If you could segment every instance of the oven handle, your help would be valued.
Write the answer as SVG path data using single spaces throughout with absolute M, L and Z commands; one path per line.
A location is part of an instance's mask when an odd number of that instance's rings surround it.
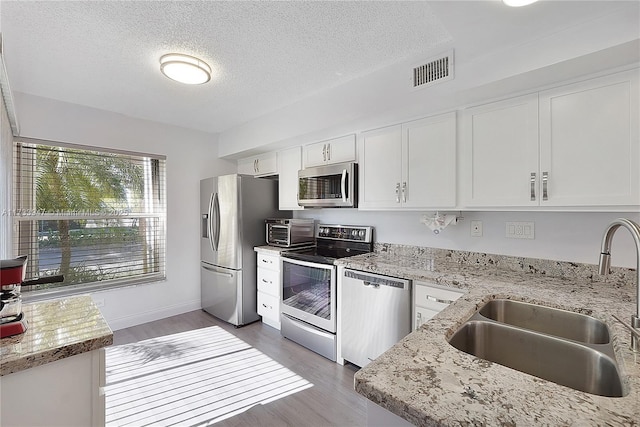
M 283 263 L 287 262 L 288 263 L 303 266 L 315 268 L 320 268 L 324 269 L 331 270 L 335 267 L 333 264 L 327 264 L 304 261 L 287 258 L 284 254 L 281 258 Z

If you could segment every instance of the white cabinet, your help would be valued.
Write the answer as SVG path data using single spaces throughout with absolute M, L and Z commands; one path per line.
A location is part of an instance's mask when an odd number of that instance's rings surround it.
M 463 155 L 461 172 L 464 197 L 463 203 L 466 207 L 503 206 L 537 206 L 538 192 L 536 185 L 538 170 L 538 94 L 533 94 L 472 108 L 466 111 L 464 116 Z
M 417 329 L 423 324 L 433 317 L 464 294 L 463 290 L 438 285 L 414 280 L 413 285 L 413 330 Z
M 0 377 L 0 387 L 2 394 L 0 401 L 0 426 L 105 426 L 105 349 L 101 348 L 72 356 Z
M 280 260 L 279 256 L 265 254 L 258 252 L 257 255 L 257 312 L 262 318 L 262 322 L 279 330 L 280 328 L 280 309 L 281 287 Z
M 264 176 L 268 176 L 277 174 L 277 160 L 276 153 L 273 152 L 238 160 L 238 173 L 241 174 L 252 175 L 257 177 Z
M 359 205 L 360 209 L 433 208 L 454 208 L 456 204 L 456 116 L 454 112 L 366 132 L 362 134 L 359 144 L 360 196 Z
M 525 207 L 529 206 L 564 207 L 634 206 L 640 205 L 640 154 L 638 97 L 639 92 L 637 71 L 621 73 L 552 89 L 547 91 L 472 108 L 465 112 L 462 167 L 464 195 L 462 204 L 466 207 Z
M 301 147 L 296 147 L 280 151 L 277 153 L 279 181 L 278 183 L 279 191 L 279 210 L 297 210 L 304 209 L 298 203 L 298 172 L 301 168 Z
M 351 134 L 346 136 L 316 143 L 311 144 L 304 146 L 304 168 L 344 162 L 352 162 L 356 160 L 356 145 L 355 134 Z
M 557 206 L 601 206 L 640 205 L 640 158 L 639 121 L 640 113 L 638 107 L 639 102 L 638 71 L 621 73 L 566 86 L 539 93 L 540 119 L 540 172 L 543 179 L 540 205 Z

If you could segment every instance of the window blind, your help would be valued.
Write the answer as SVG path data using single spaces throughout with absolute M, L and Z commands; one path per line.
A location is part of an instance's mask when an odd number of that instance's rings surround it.
M 22 288 L 23 295 L 94 290 L 163 279 L 165 275 L 166 233 L 165 157 L 106 150 L 37 140 L 15 138 L 14 147 L 14 199 L 12 215 L 13 219 L 13 247 L 16 255 L 28 255 L 27 278 L 64 275 L 62 282 Z

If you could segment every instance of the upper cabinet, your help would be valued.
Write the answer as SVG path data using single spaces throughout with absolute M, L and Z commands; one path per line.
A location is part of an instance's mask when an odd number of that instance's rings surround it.
M 409 208 L 421 209 L 438 208 L 454 208 L 456 204 L 456 116 L 454 112 L 436 116 L 370 131 L 363 133 L 358 146 L 360 178 L 360 193 L 359 208 L 364 209 L 386 209 Z
M 279 180 L 278 184 L 279 190 L 279 210 L 297 210 L 304 209 L 298 203 L 298 172 L 301 168 L 301 147 L 297 146 L 289 149 L 283 150 L 278 152 L 278 170 Z
M 356 143 L 355 134 L 351 134 L 346 136 L 304 146 L 304 166 L 305 168 L 330 164 L 346 162 L 352 162 L 356 160 Z
M 556 206 L 605 206 L 640 205 L 640 139 L 638 134 L 640 125 L 638 73 L 637 71 L 616 74 L 539 93 L 540 119 L 540 141 L 541 205 Z
M 274 175 L 278 174 L 276 154 L 277 153 L 273 152 L 238 160 L 238 173 L 241 174 L 252 175 L 257 177 Z
M 463 207 L 515 207 L 538 206 L 560 208 L 618 206 L 634 206 L 640 204 L 639 170 L 640 164 L 638 78 L 637 71 L 622 73 L 569 85 L 530 95 L 468 109 L 464 116 L 462 168 Z
M 468 109 L 464 115 L 461 173 L 464 206 L 468 207 L 537 206 L 539 197 L 537 185 L 538 171 L 538 96 L 533 94 Z

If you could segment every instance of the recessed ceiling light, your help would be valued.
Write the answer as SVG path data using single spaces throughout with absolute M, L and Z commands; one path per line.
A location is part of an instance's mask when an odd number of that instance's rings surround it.
M 519 7 L 528 5 L 533 3 L 537 1 L 538 0 L 503 0 L 503 4 L 513 7 Z
M 174 53 L 170 53 L 162 56 L 160 59 L 160 70 L 165 76 L 173 80 L 186 84 L 202 84 L 208 82 L 211 78 L 211 67 L 203 61 L 195 57 L 187 55 Z

